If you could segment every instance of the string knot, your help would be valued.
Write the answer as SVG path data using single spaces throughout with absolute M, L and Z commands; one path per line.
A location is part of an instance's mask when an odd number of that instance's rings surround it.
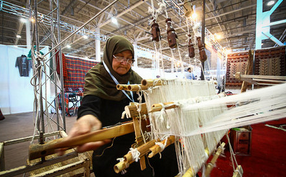
M 132 154 L 132 158 L 135 162 L 139 162 L 138 161 L 140 158 L 140 151 L 139 153 L 138 149 L 134 148 L 130 148 L 130 151 L 128 151 Z

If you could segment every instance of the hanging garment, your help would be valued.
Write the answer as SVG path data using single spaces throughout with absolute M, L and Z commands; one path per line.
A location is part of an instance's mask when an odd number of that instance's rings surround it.
M 25 77 L 29 77 L 29 72 L 32 67 L 32 63 L 30 59 L 29 61 L 25 55 L 21 55 L 20 57 L 17 57 L 15 65 L 15 67 L 18 67 L 20 76 L 23 77 L 21 76 Z
M 5 118 L 3 114 L 2 115 L 1 107 L 0 110 L 0 120 L 4 120 Z

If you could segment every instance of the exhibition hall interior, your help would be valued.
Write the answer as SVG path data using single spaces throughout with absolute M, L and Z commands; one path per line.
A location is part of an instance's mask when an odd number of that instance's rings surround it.
M 0 177 L 21 176 L 133 176 L 135 165 L 137 171 L 141 176 L 212 177 L 277 177 L 286 176 L 286 138 L 286 0 L 0 0 L 0 161 Z M 132 139 L 121 154 L 117 150 L 120 144 L 126 143 L 124 137 L 131 135 Z M 77 127 L 88 116 L 93 117 L 89 124 L 81 130 Z M 81 151 L 80 148 L 105 142 L 103 146 Z M 170 154 L 174 154 L 174 166 L 166 160 Z M 101 158 L 94 157 L 99 149 L 102 150 Z M 119 72 L 120 67 L 127 70 L 123 73 Z M 112 153 L 118 153 L 114 159 Z M 175 175 L 168 170 L 175 170 Z

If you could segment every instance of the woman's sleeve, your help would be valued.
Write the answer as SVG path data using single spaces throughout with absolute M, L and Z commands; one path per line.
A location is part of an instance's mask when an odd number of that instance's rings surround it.
M 81 105 L 78 110 L 78 115 L 77 119 L 78 119 L 83 116 L 89 114 L 93 115 L 98 118 L 100 118 L 101 112 L 100 113 L 101 107 L 101 98 L 98 97 L 93 95 L 88 95 L 83 97 Z

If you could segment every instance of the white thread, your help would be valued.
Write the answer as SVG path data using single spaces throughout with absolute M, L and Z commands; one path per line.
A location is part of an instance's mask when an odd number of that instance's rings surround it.
M 129 163 L 125 163 L 125 170 L 124 168 L 121 172 L 122 175 L 127 173 L 126 167 L 127 169 L 129 167 Z M 122 162 L 124 162 L 124 158 L 118 158 L 115 160 Z
M 202 170 L 202 177 L 206 177 L 205 174 L 205 165 L 203 165 Z
M 126 114 L 125 110 L 124 112 L 123 110 L 121 117 L 121 119 L 124 119 Z
M 116 160 L 120 162 L 124 162 L 124 158 L 117 158 Z
M 162 152 L 165 148 L 165 144 L 164 144 L 160 142 L 155 142 L 155 144 L 159 146 L 161 150 L 159 151 Z
M 127 118 L 131 118 L 131 114 L 128 107 L 126 105 L 124 113 L 125 114 Z
M 127 172 L 126 168 L 125 170 L 124 168 L 121 172 L 122 175 L 126 174 Z
M 212 152 L 225 134 L 228 129 L 232 128 L 284 117 L 286 112 L 286 104 L 285 100 L 286 84 L 250 91 L 237 95 L 226 97 L 223 94 L 217 95 L 213 82 L 202 81 L 173 79 L 165 80 L 161 79 L 163 84 L 159 87 L 151 87 L 143 92 L 146 100 L 147 109 L 149 110 L 153 104 L 171 102 L 175 102 L 177 107 L 173 109 L 165 109 L 168 107 L 161 104 L 163 109 L 159 112 L 154 112 L 149 114 L 152 138 L 155 139 L 161 138 L 165 135 L 175 135 L 177 139 L 181 139 L 181 144 L 175 141 L 176 152 L 178 161 L 179 173 L 183 174 L 184 169 L 192 167 L 196 173 L 206 161 L 207 158 L 205 150 L 206 147 Z M 233 108 L 227 108 L 227 105 L 238 105 Z
M 130 149 L 129 153 L 130 151 L 132 155 L 132 159 L 136 162 L 138 162 L 138 161 L 140 158 L 140 152 L 135 148 L 130 148 Z
M 159 104 L 163 107 L 162 108 L 160 114 L 160 119 L 163 123 L 164 119 L 164 116 L 163 116 L 165 112 L 165 105 L 162 103 Z

